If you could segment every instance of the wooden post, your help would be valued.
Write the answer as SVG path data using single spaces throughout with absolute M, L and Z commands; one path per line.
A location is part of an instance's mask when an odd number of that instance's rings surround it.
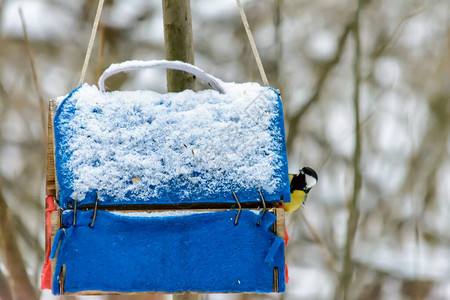
M 167 60 L 178 60 L 194 64 L 194 57 L 192 31 L 192 26 L 190 4 L 190 0 L 162 0 L 164 27 L 165 49 L 165 55 Z M 168 92 L 179 92 L 188 89 L 195 90 L 195 76 L 185 72 L 174 70 L 167 70 L 167 88 Z M 172 295 L 174 300 L 196 300 L 200 299 L 199 293 L 181 293 Z
M 56 176 L 54 156 L 54 140 L 53 123 L 53 119 L 56 110 L 54 106 L 55 106 L 55 100 L 51 99 L 49 105 L 48 109 L 47 140 L 46 167 L 46 195 L 56 197 Z
M 178 60 L 193 64 L 194 64 L 194 57 L 192 28 L 190 4 L 190 0 L 162 0 L 163 15 L 164 23 L 165 55 L 167 60 Z M 195 76 L 185 72 L 174 70 L 167 70 L 167 86 L 168 92 L 179 92 L 188 89 L 195 90 Z

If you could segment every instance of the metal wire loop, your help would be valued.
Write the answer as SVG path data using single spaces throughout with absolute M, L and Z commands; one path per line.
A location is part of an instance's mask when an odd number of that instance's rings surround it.
M 73 226 L 77 225 L 76 224 L 76 220 L 77 206 L 77 199 L 75 196 L 74 201 L 74 205 L 73 220 Z
M 263 210 L 261 216 L 258 221 L 257 224 L 257 226 L 260 226 L 261 221 L 263 217 L 267 210 L 266 203 L 264 198 L 262 194 L 262 192 L 260 188 L 258 188 L 259 193 L 263 206 Z
M 99 197 L 98 196 L 98 192 L 96 195 L 96 199 L 94 209 L 94 213 L 92 221 L 90 225 L 89 225 L 92 229 L 93 227 L 96 219 L 98 206 L 98 201 Z
M 235 218 L 234 225 L 236 226 L 238 224 L 238 220 L 241 212 L 242 211 L 242 207 L 234 191 L 233 192 L 233 196 L 238 205 L 238 212 Z

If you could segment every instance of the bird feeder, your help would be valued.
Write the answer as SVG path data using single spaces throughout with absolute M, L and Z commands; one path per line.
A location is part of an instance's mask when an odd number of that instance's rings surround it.
M 47 254 L 52 260 L 46 260 L 42 280 L 43 288 L 51 288 L 53 294 L 88 294 L 152 292 L 174 293 L 183 291 L 214 292 L 285 292 L 284 210 L 276 207 L 283 201 L 290 202 L 290 193 L 282 106 L 279 93 L 270 87 L 263 87 L 256 83 L 225 83 L 190 64 L 174 61 L 130 61 L 111 65 L 100 78 L 98 87 L 85 84 L 75 89 L 62 99 L 52 100 L 49 113 L 47 188 Z M 119 72 L 144 68 L 169 68 L 190 72 L 213 88 L 208 90 L 161 94 L 151 91 L 123 91 L 105 92 L 105 79 Z

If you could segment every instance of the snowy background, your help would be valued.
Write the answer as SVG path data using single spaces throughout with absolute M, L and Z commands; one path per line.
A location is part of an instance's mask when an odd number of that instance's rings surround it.
M 362 151 L 361 159 L 362 185 L 358 209 L 360 213 L 352 259 L 355 266 L 349 293 L 351 299 L 450 299 L 450 293 L 450 83 L 450 2 L 446 0 L 363 1 L 360 12 L 361 58 L 360 104 L 361 108 Z M 281 90 L 284 105 L 290 171 L 295 172 L 305 164 L 318 170 L 320 179 L 302 212 L 297 211 L 288 217 L 287 227 L 291 240 L 286 251 L 291 280 L 285 295 L 208 295 L 207 299 L 332 299 L 339 284 L 346 241 L 348 205 L 353 193 L 353 154 L 355 142 L 353 104 L 355 46 L 353 32 L 356 1 L 306 0 L 255 0 L 243 1 L 271 86 Z M 0 179 L 2 186 L 0 191 L 12 211 L 14 227 L 30 279 L 37 290 L 43 259 L 44 231 L 43 217 L 45 146 L 37 92 L 34 85 L 18 12 L 22 8 L 35 58 L 37 73 L 44 100 L 66 94 L 77 86 L 95 12 L 97 1 L 65 0 L 18 1 L 2 0 L 0 5 Z M 164 59 L 164 46 L 161 0 L 106 0 L 100 29 L 86 80 L 93 85 L 103 70 L 112 63 L 133 59 Z M 192 9 L 195 61 L 197 66 L 226 81 L 244 82 L 261 80 L 234 0 L 191 0 Z M 164 71 L 141 71 L 112 77 L 107 84 L 112 89 L 123 90 L 146 89 L 164 92 L 166 83 Z M 0 290 L 8 275 L 4 256 L 0 256 Z M 44 291 L 41 299 L 54 299 Z

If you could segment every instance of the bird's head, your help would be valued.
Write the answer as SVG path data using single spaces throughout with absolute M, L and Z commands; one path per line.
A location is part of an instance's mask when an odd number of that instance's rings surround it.
M 318 176 L 317 174 L 312 168 L 308 167 L 303 167 L 299 172 L 299 174 L 293 176 L 290 186 L 291 193 L 296 190 L 303 191 L 307 194 L 310 190 L 311 188 L 315 186 L 318 180 Z
M 318 176 L 317 173 L 311 168 L 309 167 L 305 167 L 300 170 L 300 175 L 303 176 L 304 176 L 304 184 L 305 184 L 303 189 L 305 192 L 309 192 L 310 189 L 316 185 L 318 180 Z

